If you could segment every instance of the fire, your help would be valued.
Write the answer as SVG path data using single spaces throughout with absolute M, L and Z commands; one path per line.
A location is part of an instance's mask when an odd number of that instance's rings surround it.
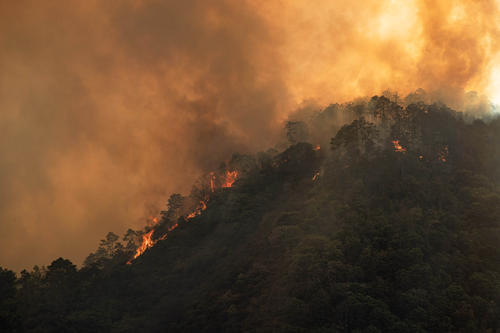
M 312 179 L 314 181 L 315 181 L 319 178 L 320 174 L 319 170 L 318 172 L 315 173 Z
M 134 254 L 133 258 L 128 261 L 127 264 L 131 264 L 131 261 L 135 259 L 141 255 L 148 249 L 152 247 L 155 243 L 155 242 L 152 238 L 153 232 L 154 234 L 154 229 L 151 229 L 149 232 L 143 235 L 142 242 L 140 246 L 136 249 L 136 253 Z M 157 225 L 159 221 L 159 217 L 150 217 L 153 226 Z
M 215 190 L 215 181 L 216 177 L 214 173 L 215 172 L 210 172 L 210 184 L 211 192 L 214 192 Z
M 406 152 L 406 148 L 404 148 L 404 147 L 400 145 L 399 140 L 393 140 L 392 143 L 393 143 L 395 152 L 405 153 Z
M 132 261 L 141 255 L 148 249 L 153 246 L 155 242 L 152 239 L 152 235 L 154 231 L 154 229 L 143 235 L 143 240 L 141 244 L 136 250 L 136 252 L 132 259 L 131 259 L 126 263 L 130 265 Z
M 154 229 L 152 229 L 147 233 L 143 237 L 141 245 L 137 249 L 132 259 L 131 259 L 126 263 L 130 265 L 132 261 L 144 253 L 148 249 L 155 245 L 158 240 L 163 240 L 167 238 L 168 233 L 172 231 L 178 227 L 177 223 L 168 228 L 167 232 L 163 235 L 156 241 L 152 240 L 152 236 L 154 232 Z M 203 211 L 207 209 L 207 203 L 209 200 L 209 196 L 206 196 L 205 201 L 201 200 L 198 205 L 194 210 L 184 218 L 187 221 L 197 216 L 201 215 Z M 235 171 L 226 171 L 224 178 L 224 183 L 220 186 L 223 188 L 230 188 L 236 180 L 238 176 L 238 171 L 234 170 Z M 216 188 L 216 176 L 214 172 L 210 172 L 210 188 L 211 192 L 214 192 Z M 153 227 L 158 224 L 159 220 L 157 217 L 150 217 Z
M 178 227 L 178 223 L 175 223 L 175 224 L 169 227 L 167 231 L 168 231 L 168 232 L 161 236 L 158 240 L 165 240 L 167 238 L 168 234 L 168 233 L 172 231 Z
M 220 186 L 223 188 L 230 188 L 237 179 L 238 175 L 238 171 L 234 170 L 235 171 L 226 171 L 223 184 Z M 209 199 L 208 195 L 205 201 L 200 201 L 199 205 L 195 209 L 195 210 L 186 216 L 186 220 L 191 219 L 201 214 L 206 208 L 206 204 Z M 214 172 L 210 172 L 210 186 L 211 192 L 214 192 L 216 188 L 216 177 Z
M 143 235 L 143 237 L 141 245 L 136 249 L 136 253 L 134 254 L 133 258 L 128 261 L 127 264 L 131 264 L 132 261 L 140 256 L 148 249 L 152 247 L 156 244 L 157 241 L 155 241 L 151 238 L 154 232 L 154 228 L 147 233 Z M 178 227 L 177 223 L 168 228 L 168 232 L 170 232 Z M 168 233 L 163 234 L 158 240 L 163 240 L 167 238 Z M 156 225 L 159 221 L 159 218 L 153 218 L 152 220 Z
M 236 180 L 238 176 L 238 172 L 235 170 L 233 171 L 226 171 L 225 177 L 225 181 L 222 185 L 223 188 L 230 188 Z
M 448 155 L 449 151 L 448 150 L 448 146 L 446 145 L 443 150 L 438 153 L 438 160 L 442 162 L 443 163 L 445 163 L 447 160 Z
M 205 210 L 206 208 L 207 207 L 205 202 L 204 201 L 200 201 L 199 205 L 197 207 L 193 212 L 186 216 L 187 221 L 188 220 L 193 218 L 199 215 L 201 215 L 201 212 Z
M 318 144 L 319 145 L 316 145 L 314 149 L 315 151 L 319 151 L 321 148 L 322 147 Z

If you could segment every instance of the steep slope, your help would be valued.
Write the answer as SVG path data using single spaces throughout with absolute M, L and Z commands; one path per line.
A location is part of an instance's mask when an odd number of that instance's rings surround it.
M 156 244 L 127 265 L 131 254 L 120 250 L 108 261 L 93 261 L 79 270 L 61 258 L 42 272 L 25 272 L 18 282 L 17 303 L 20 331 L 117 332 L 326 332 L 498 332 L 500 322 L 500 120 L 466 122 L 461 115 L 441 105 L 414 104 L 403 107 L 382 97 L 375 97 L 362 106 L 330 107 L 313 117 L 307 124 L 311 139 L 321 143 L 321 149 L 308 143 L 298 142 L 279 154 L 271 152 L 252 157 L 239 156 L 233 166 L 241 175 L 232 187 L 212 190 L 204 211 L 189 220 L 180 205 L 171 204 L 152 234 Z M 325 130 L 331 119 L 332 137 L 328 145 L 314 134 Z M 337 131 L 339 113 L 346 113 L 353 120 Z

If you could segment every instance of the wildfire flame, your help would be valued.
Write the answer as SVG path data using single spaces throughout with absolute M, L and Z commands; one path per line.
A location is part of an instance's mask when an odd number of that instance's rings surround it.
M 146 250 L 154 245 L 154 242 L 151 237 L 154 231 L 154 229 L 143 235 L 143 240 L 141 244 L 137 249 L 135 254 L 132 260 L 135 259 L 144 253 Z
M 314 181 L 315 181 L 319 178 L 320 174 L 319 170 L 318 172 L 315 173 L 312 179 Z
M 153 232 L 154 234 L 154 229 L 151 229 L 149 232 L 143 235 L 142 242 L 140 246 L 136 249 L 136 253 L 134 254 L 133 258 L 128 261 L 127 264 L 131 264 L 131 261 L 135 259 L 141 255 L 148 249 L 152 247 L 155 243 L 155 242 L 152 238 Z M 153 226 L 157 224 L 158 224 L 159 220 L 158 217 L 150 217 Z
M 316 145 L 314 149 L 315 151 L 319 151 L 321 148 L 319 144 L 317 145 Z
M 443 150 L 438 153 L 438 160 L 444 163 L 447 161 L 448 153 L 449 153 L 448 148 L 448 146 L 446 145 Z
M 137 249 L 132 259 L 131 259 L 126 263 L 130 265 L 132 261 L 143 254 L 145 251 L 155 245 L 158 240 L 163 240 L 167 238 L 168 233 L 172 231 L 178 227 L 177 223 L 168 228 L 168 232 L 163 235 L 156 241 L 152 240 L 152 236 L 154 232 L 154 229 L 143 235 L 142 243 Z M 187 221 L 197 216 L 201 215 L 203 211 L 207 209 L 207 203 L 209 199 L 208 195 L 205 200 L 201 200 L 195 210 L 186 216 L 185 219 Z M 226 171 L 224 178 L 224 183 L 220 186 L 223 188 L 230 188 L 236 180 L 238 176 L 238 172 L 236 170 L 232 171 Z M 214 172 L 210 172 L 210 188 L 211 192 L 214 192 L 216 188 L 216 176 Z M 152 224 L 154 227 L 159 221 L 158 217 L 152 218 L 151 216 Z
M 206 204 L 204 201 L 200 201 L 199 205 L 197 207 L 193 212 L 186 216 L 187 221 L 188 220 L 193 218 L 199 215 L 201 215 L 202 211 L 204 211 L 206 208 Z
M 393 140 L 392 142 L 394 146 L 394 151 L 397 152 L 404 153 L 406 152 L 406 148 L 404 148 L 404 147 L 400 145 L 399 140 Z
M 167 237 L 169 232 L 170 232 L 177 228 L 178 227 L 178 223 L 175 223 L 175 224 L 169 227 L 168 229 L 168 233 L 165 233 L 165 234 L 161 236 L 158 240 L 165 240 Z
M 233 171 L 226 171 L 225 178 L 225 182 L 222 184 L 222 188 L 230 188 L 236 180 L 238 176 L 238 172 L 235 170 Z
M 158 241 L 166 239 L 168 235 L 168 233 L 166 233 L 160 237 L 156 242 L 152 238 L 152 236 L 155 230 L 153 229 L 147 233 L 143 235 L 143 237 L 141 245 L 136 249 L 136 253 L 134 254 L 133 258 L 128 261 L 127 264 L 131 264 L 132 261 L 140 256 L 148 249 L 154 246 L 156 243 Z M 168 228 L 168 232 L 170 232 L 178 227 L 177 223 Z M 154 224 L 158 224 L 159 220 L 158 218 L 153 218 L 152 220 Z
M 230 188 L 237 179 L 238 175 L 238 171 L 234 170 L 235 171 L 226 171 L 224 178 L 224 183 L 220 186 L 223 188 Z M 186 220 L 191 219 L 201 214 L 206 208 L 206 204 L 210 198 L 208 196 L 204 201 L 200 201 L 199 205 L 195 209 L 195 210 L 186 216 Z M 210 174 L 210 184 L 211 192 L 214 192 L 216 188 L 215 181 L 216 177 L 213 171 Z
M 215 190 L 215 181 L 216 177 L 214 173 L 215 172 L 210 172 L 210 184 L 211 192 L 214 192 Z

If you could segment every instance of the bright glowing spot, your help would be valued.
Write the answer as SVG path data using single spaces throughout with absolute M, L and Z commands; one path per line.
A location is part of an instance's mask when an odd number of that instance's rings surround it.
M 488 89 L 488 93 L 490 101 L 496 106 L 500 106 L 500 64 L 496 64 L 493 68 L 490 74 L 490 81 Z
M 392 0 L 391 1 L 385 2 L 383 6 L 383 10 L 377 20 L 377 26 L 374 31 L 378 33 L 378 36 L 382 39 L 398 38 L 406 40 L 408 36 L 415 32 L 418 21 L 418 16 L 415 10 L 415 0 L 396 1 Z
M 467 17 L 466 11 L 464 7 L 459 4 L 455 4 L 450 11 L 448 18 L 449 22 L 451 23 L 455 23 L 458 21 L 460 21 L 466 19 Z

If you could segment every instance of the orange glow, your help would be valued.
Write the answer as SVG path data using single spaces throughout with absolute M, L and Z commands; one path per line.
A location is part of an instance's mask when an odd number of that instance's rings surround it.
M 215 190 L 215 182 L 214 184 L 216 177 L 214 173 L 215 172 L 210 172 L 210 184 L 211 192 L 214 192 Z
M 319 178 L 320 174 L 319 170 L 318 172 L 315 173 L 312 179 L 314 181 L 315 181 Z
M 406 148 L 404 148 L 404 147 L 400 145 L 399 140 L 393 140 L 392 142 L 394 146 L 394 151 L 397 152 L 404 153 L 406 152 Z
M 145 203 L 159 203 L 164 192 L 189 193 L 192 178 L 240 149 L 250 152 L 264 151 L 282 132 L 282 122 L 309 105 L 325 106 L 380 94 L 384 90 L 396 91 L 401 98 L 419 88 L 426 89 L 425 102 L 443 102 L 454 108 L 468 105 L 467 91 L 477 91 L 500 105 L 500 0 L 467 1 L 461 0 L 376 0 L 354 1 L 341 0 L 215 1 L 168 1 L 130 0 L 111 6 L 108 1 L 59 1 L 57 6 L 46 6 L 44 1 L 30 1 L 28 6 L 19 5 L 19 1 L 2 1 L 0 7 L 0 62 L 2 66 L 0 109 L 0 124 L 5 127 L 2 143 L 3 174 L 14 180 L 1 185 L 5 195 L 0 217 L 10 234 L 0 242 L 0 262 L 17 270 L 53 259 L 54 252 L 73 258 L 83 258 L 95 240 L 94 232 L 122 228 L 121 221 L 136 221 L 143 217 Z M 52 119 L 41 127 L 69 145 L 53 140 L 39 140 L 41 125 L 32 119 Z M 431 154 L 426 151 L 425 159 L 437 163 L 440 147 Z M 214 182 L 214 194 L 224 182 L 224 169 Z M 44 161 L 50 155 L 50 161 L 35 168 L 24 160 Z M 31 188 L 33 179 L 47 185 Z M 61 241 L 59 234 L 64 235 L 78 241 Z M 205 178 L 206 191 L 210 192 L 209 178 Z M 41 251 L 30 251 L 31 243 Z M 164 190 L 158 191 L 158 184 L 164 184 Z M 62 79 L 73 84 L 59 84 Z M 61 226 L 56 234 L 51 228 Z
M 134 256 L 128 263 L 135 259 L 144 253 L 146 250 L 154 245 L 154 242 L 151 237 L 154 231 L 155 230 L 152 230 L 150 231 L 144 235 L 143 234 L 143 239 L 142 244 L 138 247 Z
M 127 264 L 131 264 L 132 261 L 144 253 L 148 249 L 152 247 L 157 241 L 152 240 L 152 236 L 155 230 L 153 229 L 144 235 L 141 245 L 137 249 L 135 254 L 132 259 L 127 262 Z M 194 210 L 184 218 L 187 221 L 195 217 L 200 215 L 207 207 L 206 203 L 210 200 L 208 195 L 204 201 L 200 201 L 198 205 Z M 226 171 L 224 178 L 224 182 L 221 187 L 224 188 L 230 188 L 236 180 L 238 176 L 238 172 L 236 170 L 232 171 Z M 216 177 L 214 172 L 210 172 L 210 188 L 211 192 L 214 192 L 216 188 Z M 168 228 L 168 231 L 157 240 L 163 240 L 167 238 L 168 233 L 172 231 L 178 227 L 177 223 Z M 150 217 L 153 226 L 157 225 L 160 220 L 156 217 Z
M 169 227 L 168 229 L 168 233 L 165 233 L 165 234 L 161 236 L 158 240 L 165 240 L 167 237 L 169 232 L 170 232 L 177 228 L 178 227 L 178 223 L 175 223 L 175 224 Z
M 446 145 L 443 150 L 438 153 L 438 160 L 444 163 L 447 161 L 448 153 L 448 146 Z
M 233 171 L 226 171 L 225 179 L 225 183 L 221 186 L 224 188 L 230 188 L 236 180 L 238 176 L 238 172 L 235 170 Z
M 290 36 L 282 46 L 289 68 L 286 73 L 291 95 L 299 102 L 310 96 L 324 104 L 331 101 L 331 91 L 335 90 L 338 99 L 347 100 L 355 96 L 369 95 L 386 89 L 395 90 L 405 95 L 418 87 L 431 91 L 442 89 L 449 100 L 459 104 L 456 99 L 462 91 L 484 91 L 500 101 L 498 53 L 499 44 L 495 42 L 499 31 L 496 17 L 500 8 L 500 1 L 466 1 L 446 0 L 426 1 L 418 0 L 338 1 L 318 0 L 311 6 L 310 2 L 302 0 L 286 1 L 260 1 L 255 6 L 282 34 Z M 356 73 L 354 78 L 347 79 L 352 73 Z
M 186 216 L 187 221 L 188 220 L 193 218 L 202 214 L 200 213 L 206 209 L 206 204 L 204 201 L 200 201 L 200 203 L 196 209 L 193 212 Z
M 315 151 L 319 151 L 321 148 L 319 144 L 317 145 L 316 145 L 314 149 Z
M 154 229 L 143 235 L 143 240 L 141 244 L 137 249 L 135 254 L 132 259 L 131 259 L 126 263 L 130 265 L 132 261 L 141 255 L 148 249 L 152 247 L 158 242 L 152 239 L 153 232 L 154 234 Z M 178 227 L 177 223 L 168 228 L 168 232 L 170 232 Z M 166 232 L 165 234 L 161 236 L 158 240 L 164 240 L 167 238 L 168 234 Z M 159 221 L 160 220 L 158 218 L 153 218 L 152 220 L 156 225 Z
M 127 264 L 131 264 L 131 261 L 135 259 L 144 253 L 147 249 L 152 247 L 155 243 L 155 242 L 152 238 L 153 232 L 154 234 L 154 228 L 147 233 L 143 236 L 142 242 L 140 246 L 136 249 L 136 253 L 134 254 L 133 258 L 128 261 Z M 157 225 L 159 221 L 159 217 L 153 217 L 149 216 L 152 222 L 152 226 L 153 226 Z M 161 240 L 165 238 L 166 238 L 166 234 L 159 239 Z

